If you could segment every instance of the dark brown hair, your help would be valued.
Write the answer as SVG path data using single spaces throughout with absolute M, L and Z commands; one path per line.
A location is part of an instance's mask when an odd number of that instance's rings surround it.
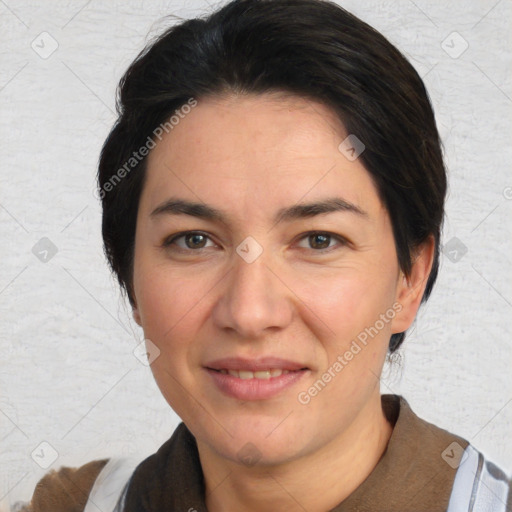
M 98 184 L 103 210 L 102 232 L 107 260 L 133 306 L 134 300 L 132 285 L 135 227 L 139 200 L 144 183 L 146 159 L 136 152 L 155 140 L 155 129 L 192 98 L 199 101 L 203 97 L 233 92 L 239 94 L 257 94 L 282 91 L 321 102 L 333 110 L 348 131 L 364 143 L 366 149 L 359 157 L 372 178 L 391 219 L 400 268 L 406 275 L 410 272 L 414 250 L 431 235 L 435 241 L 434 262 L 422 300 L 428 299 L 438 272 L 440 231 L 443 219 L 446 188 L 446 177 L 441 144 L 428 94 L 419 75 L 403 55 L 380 33 L 333 2 L 322 0 L 233 0 L 208 16 L 183 21 L 169 28 L 139 54 L 119 82 L 117 106 L 118 118 L 102 149 L 99 163 Z M 389 351 L 394 352 L 404 340 L 405 332 L 391 336 Z

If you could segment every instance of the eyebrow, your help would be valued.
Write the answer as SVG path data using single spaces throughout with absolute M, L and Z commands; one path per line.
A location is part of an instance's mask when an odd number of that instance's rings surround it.
M 358 206 L 340 197 L 331 197 L 318 201 L 298 204 L 278 210 L 274 218 L 274 223 L 312 217 L 322 214 L 337 212 L 347 212 L 367 218 L 368 214 Z M 172 198 L 165 201 L 158 206 L 150 213 L 150 217 L 157 217 L 161 215 L 186 215 L 227 224 L 229 218 L 227 214 L 221 210 L 206 204 L 180 199 Z

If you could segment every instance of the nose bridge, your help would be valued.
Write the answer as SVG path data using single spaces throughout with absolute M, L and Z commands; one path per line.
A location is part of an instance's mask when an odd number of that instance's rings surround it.
M 270 269 L 272 265 L 270 254 L 252 240 L 246 240 L 237 247 L 232 257 L 232 267 L 226 278 L 225 286 L 214 309 L 214 319 L 218 327 L 235 329 L 241 337 L 253 338 L 260 336 L 267 328 L 285 327 L 291 320 L 291 305 L 285 287 Z

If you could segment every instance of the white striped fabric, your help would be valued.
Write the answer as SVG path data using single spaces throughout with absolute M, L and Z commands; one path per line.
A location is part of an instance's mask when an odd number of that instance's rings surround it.
M 469 444 L 461 460 L 463 461 L 457 470 L 447 512 L 512 512 L 512 481 L 504 472 L 491 462 L 486 460 L 484 456 Z
M 118 508 L 118 503 L 129 480 L 135 468 L 141 462 L 138 460 L 123 458 L 111 458 L 103 468 L 96 479 L 90 493 L 85 507 L 84 512 L 115 512 Z

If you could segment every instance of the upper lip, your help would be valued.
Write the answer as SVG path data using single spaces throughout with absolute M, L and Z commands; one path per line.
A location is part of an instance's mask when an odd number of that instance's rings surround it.
M 235 370 L 256 371 L 269 369 L 298 370 L 307 368 L 304 364 L 276 357 L 263 357 L 255 359 L 248 359 L 240 357 L 229 357 L 227 358 L 218 359 L 205 364 L 205 367 L 216 370 L 220 370 L 224 369 L 229 370 Z

